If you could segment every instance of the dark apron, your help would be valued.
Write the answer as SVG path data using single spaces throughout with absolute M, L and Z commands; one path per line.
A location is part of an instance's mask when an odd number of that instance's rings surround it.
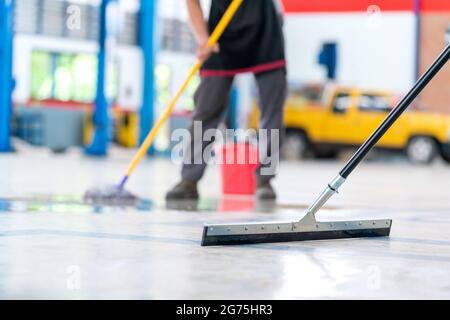
M 219 41 L 220 49 L 220 53 L 211 55 L 205 62 L 201 71 L 201 76 L 232 76 L 240 73 L 249 72 L 258 73 L 278 69 L 283 69 L 286 67 L 281 19 L 272 0 L 244 0 Z M 209 21 L 209 31 L 212 32 L 225 12 L 232 0 L 212 0 Z

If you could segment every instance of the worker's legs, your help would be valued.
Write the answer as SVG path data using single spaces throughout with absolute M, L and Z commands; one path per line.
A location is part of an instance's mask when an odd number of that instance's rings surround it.
M 260 140 L 260 166 L 257 171 L 257 179 L 259 185 L 269 182 L 275 175 L 278 169 L 279 159 L 279 152 L 284 132 L 283 118 L 284 114 L 284 105 L 287 94 L 287 88 L 286 71 L 281 69 L 256 75 L 259 92 L 259 104 L 261 116 L 260 123 L 260 129 L 266 129 L 265 136 L 259 136 Z M 267 146 L 267 150 L 263 149 Z
M 193 121 L 190 130 L 190 140 L 186 145 L 184 153 L 185 157 L 182 169 L 182 179 L 191 182 L 198 182 L 203 176 L 208 160 L 203 158 L 203 151 L 213 142 L 207 141 L 203 141 L 203 133 L 209 129 L 216 129 L 223 119 L 224 111 L 229 100 L 230 91 L 233 81 L 233 77 L 206 77 L 201 79 L 201 83 L 195 95 L 195 109 L 193 113 Z M 202 130 L 201 137 L 194 135 L 194 127 L 196 121 L 198 126 L 201 123 Z
M 197 183 L 202 177 L 206 168 L 208 159 L 204 159 L 204 151 L 213 141 L 204 141 L 203 136 L 206 130 L 217 129 L 223 117 L 224 111 L 227 105 L 231 88 L 233 81 L 233 77 L 207 77 L 202 79 L 194 98 L 195 102 L 195 108 L 193 113 L 192 120 L 184 150 L 184 157 L 182 169 L 182 181 L 167 193 L 166 200 L 198 199 Z

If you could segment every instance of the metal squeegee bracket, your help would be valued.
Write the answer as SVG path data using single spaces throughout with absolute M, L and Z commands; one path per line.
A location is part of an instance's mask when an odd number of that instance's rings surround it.
M 258 243 L 271 242 L 304 241 L 308 240 L 335 239 L 363 237 L 388 236 L 393 221 L 389 219 L 373 220 L 339 221 L 329 221 L 325 222 L 317 221 L 315 215 L 320 208 L 337 192 L 346 179 L 339 175 L 333 179 L 315 202 L 311 205 L 306 214 L 301 220 L 292 222 L 288 221 L 261 222 L 205 225 L 203 233 L 202 246 Z

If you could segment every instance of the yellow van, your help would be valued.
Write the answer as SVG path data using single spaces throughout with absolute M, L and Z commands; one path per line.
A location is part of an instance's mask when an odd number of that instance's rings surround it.
M 115 108 L 111 110 L 112 130 L 113 135 L 112 140 L 117 143 L 117 144 L 126 148 L 133 148 L 138 145 L 139 133 L 139 115 L 135 112 L 122 110 Z M 85 116 L 83 134 L 83 141 L 84 145 L 88 145 L 92 140 L 94 128 L 92 121 L 92 111 L 87 109 Z
M 325 89 L 317 86 L 311 86 L 292 91 L 288 98 L 285 109 L 285 117 L 286 135 L 282 152 L 287 157 L 297 157 L 311 154 L 317 157 L 334 157 L 343 148 L 360 146 L 384 119 L 399 99 L 389 92 L 334 86 Z M 431 163 L 439 154 L 446 162 L 450 162 L 450 116 L 418 110 L 413 106 L 411 110 L 407 111 L 393 126 L 380 141 L 376 147 L 385 149 L 404 150 L 411 162 L 425 164 Z M 257 128 L 259 116 L 258 108 L 255 104 L 250 117 L 250 127 Z

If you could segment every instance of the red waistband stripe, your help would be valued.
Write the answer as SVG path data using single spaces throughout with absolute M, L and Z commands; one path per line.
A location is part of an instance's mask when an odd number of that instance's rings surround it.
M 220 76 L 224 77 L 233 76 L 243 73 L 259 73 L 279 69 L 286 67 L 286 60 L 278 60 L 273 62 L 257 65 L 252 67 L 237 69 L 225 70 L 203 69 L 200 72 L 200 76 L 205 77 L 209 77 Z

